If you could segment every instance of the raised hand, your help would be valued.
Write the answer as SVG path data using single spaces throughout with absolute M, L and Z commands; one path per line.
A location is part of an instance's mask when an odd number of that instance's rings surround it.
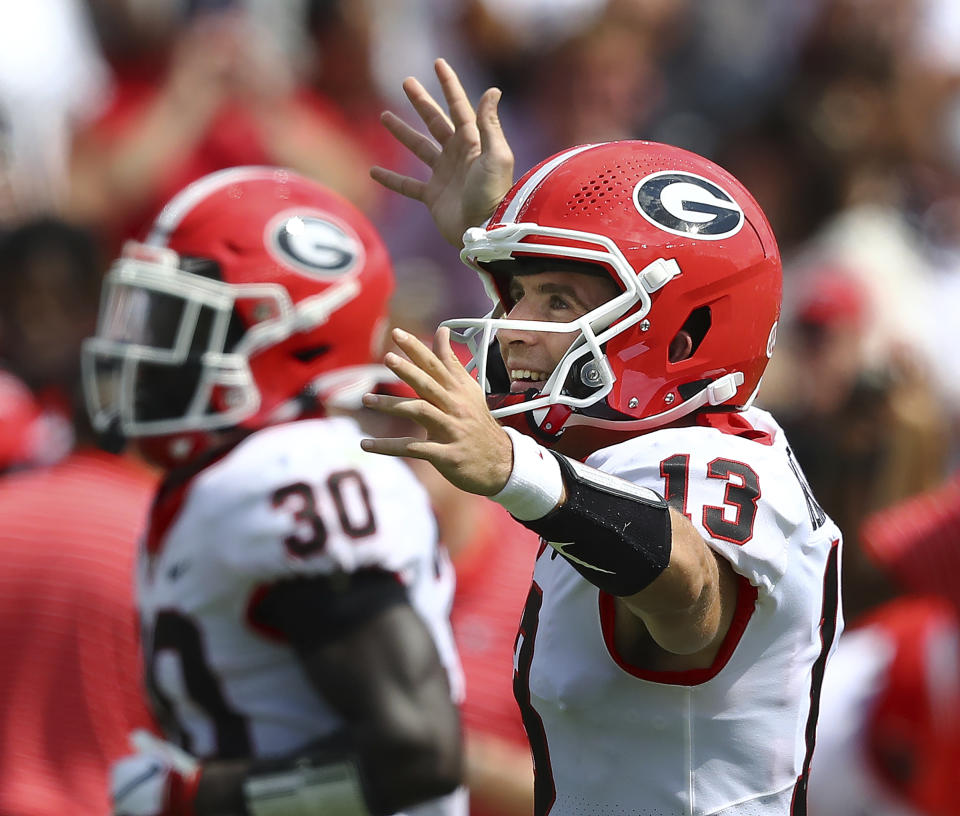
M 386 188 L 425 204 L 444 238 L 458 248 L 462 246 L 462 235 L 467 228 L 480 225 L 489 217 L 512 184 L 514 159 L 499 122 L 498 105 L 501 95 L 498 89 L 490 88 L 482 96 L 474 110 L 457 75 L 445 60 L 437 59 L 434 66 L 449 112 L 449 117 L 418 80 L 411 77 L 404 80 L 403 89 L 433 140 L 409 125 L 389 110 L 380 119 L 394 137 L 430 169 L 430 179 L 423 181 L 377 166 L 371 168 L 371 177 Z
M 364 395 L 363 402 L 366 407 L 416 422 L 426 430 L 426 439 L 410 437 L 362 440 L 363 450 L 386 455 L 411 457 L 428 461 L 452 484 L 465 491 L 482 495 L 493 495 L 503 488 L 511 474 L 513 450 L 511 440 L 489 412 L 482 389 L 460 362 L 449 343 L 449 329 L 441 327 L 436 334 L 432 351 L 415 337 L 399 329 L 393 330 L 393 340 L 408 358 L 392 353 L 386 355 L 384 364 L 416 391 L 419 399 L 370 394 Z

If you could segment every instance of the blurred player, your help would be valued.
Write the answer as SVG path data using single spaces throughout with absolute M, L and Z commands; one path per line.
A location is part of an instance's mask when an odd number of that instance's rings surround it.
M 943 484 L 869 515 L 860 531 L 865 553 L 906 596 L 887 602 L 856 621 L 842 639 L 824 683 L 823 716 L 811 778 L 810 814 L 814 816 L 946 816 L 960 813 L 960 792 L 955 779 L 960 762 L 960 588 L 958 584 L 958 536 L 960 532 L 960 474 L 955 474 Z
M 359 427 L 345 409 L 371 382 L 371 362 L 394 278 L 384 246 L 368 221 L 346 201 L 288 170 L 246 167 L 221 171 L 189 185 L 164 207 L 144 243 L 129 245 L 106 279 L 98 332 L 83 348 L 88 405 L 97 429 L 139 439 L 139 448 L 168 472 L 154 502 L 138 569 L 137 590 L 149 691 L 168 744 L 140 735 L 134 752 L 112 769 L 115 814 L 387 814 L 399 811 L 435 815 L 462 813 L 462 746 L 457 709 L 462 680 L 447 617 L 453 592 L 452 567 L 436 543 L 436 528 L 425 493 L 408 468 L 361 452 Z
M 824 720 L 811 773 L 810 816 L 952 816 L 960 811 L 956 775 L 960 762 L 960 624 L 955 607 L 943 598 L 928 596 L 892 600 L 867 614 L 845 633 L 825 679 L 822 715 Z
M 406 356 L 387 354 L 386 365 L 418 392 L 419 400 L 368 394 L 365 405 L 421 423 L 427 437 L 367 439 L 365 450 L 426 460 L 456 486 L 495 499 L 543 539 L 517 640 L 514 685 L 535 759 L 535 814 L 745 815 L 803 814 L 824 668 L 842 626 L 838 584 L 840 532 L 816 503 L 773 416 L 750 406 L 775 343 L 782 286 L 779 250 L 764 213 L 736 178 L 700 156 L 667 145 L 630 141 L 572 147 L 541 162 L 513 185 L 511 154 L 496 117 L 497 90 L 486 92 L 475 113 L 451 68 L 437 61 L 449 117 L 416 80 L 404 87 L 436 143 L 388 113 L 384 120 L 395 136 L 431 169 L 426 182 L 377 168 L 374 178 L 429 207 L 443 234 L 462 248 L 461 256 L 484 280 L 496 305 L 488 318 L 451 320 L 438 330 L 432 350 L 402 331 L 393 337 Z M 451 328 L 461 332 L 474 351 L 475 378 L 460 364 L 449 343 Z

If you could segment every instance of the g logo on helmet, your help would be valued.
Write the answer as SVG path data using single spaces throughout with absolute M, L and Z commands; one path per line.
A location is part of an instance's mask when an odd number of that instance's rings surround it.
M 363 260 L 363 247 L 359 238 L 351 231 L 326 217 L 321 217 L 302 212 L 285 212 L 272 219 L 266 228 L 265 242 L 272 255 L 281 262 L 313 277 L 324 279 L 339 278 L 354 269 Z
M 633 193 L 634 204 L 642 216 L 656 227 L 672 234 L 708 240 L 719 240 L 733 236 L 742 228 L 744 221 L 743 211 L 730 194 L 706 178 L 685 171 L 659 171 L 643 178 L 635 187 Z

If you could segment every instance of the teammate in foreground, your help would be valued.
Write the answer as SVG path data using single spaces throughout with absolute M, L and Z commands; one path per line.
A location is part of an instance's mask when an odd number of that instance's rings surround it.
M 419 400 L 367 394 L 365 405 L 421 423 L 427 438 L 367 439 L 363 448 L 383 454 L 425 459 L 462 489 L 489 496 L 544 538 L 517 640 L 515 688 L 534 755 L 536 814 L 781 815 L 804 812 L 823 670 L 841 628 L 838 580 L 840 533 L 814 500 L 773 417 L 751 405 L 775 341 L 782 291 L 778 247 L 761 209 L 737 180 L 701 156 L 662 144 L 634 141 L 573 147 L 544 161 L 512 185 L 512 158 L 496 117 L 497 90 L 487 91 L 474 112 L 450 66 L 437 62 L 450 117 L 414 79 L 404 84 L 408 96 L 437 144 L 388 113 L 383 120 L 394 135 L 432 170 L 427 183 L 376 167 L 374 179 L 428 206 L 445 237 L 463 247 L 460 257 L 484 279 L 496 305 L 488 318 L 447 321 L 436 334 L 433 350 L 399 330 L 393 336 L 405 355 L 389 354 L 385 363 L 419 393 Z M 454 329 L 473 347 L 476 378 L 460 365 L 449 344 Z
M 85 388 L 92 418 L 100 431 L 138 439 L 142 452 L 168 470 L 151 512 L 148 534 L 139 558 L 137 591 L 149 694 L 168 743 L 140 734 L 133 742 L 137 751 L 112 768 L 115 814 L 247 814 L 251 816 L 412 813 L 451 816 L 463 813 L 461 738 L 455 700 L 463 692 L 447 616 L 453 589 L 452 567 L 437 546 L 435 525 L 425 493 L 406 466 L 361 452 L 359 424 L 342 409 L 371 385 L 372 359 L 394 279 L 385 248 L 367 220 L 349 204 L 316 184 L 285 170 L 247 167 L 222 171 L 191 184 L 166 204 L 144 244 L 130 244 L 107 276 L 97 334 L 84 345 Z

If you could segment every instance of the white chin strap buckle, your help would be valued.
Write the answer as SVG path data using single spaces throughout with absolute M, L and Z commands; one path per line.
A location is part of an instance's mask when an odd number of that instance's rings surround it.
M 744 380 L 744 376 L 742 372 L 737 371 L 723 376 L 713 382 L 705 388 L 708 403 L 714 406 L 722 404 L 733 398 L 739 386 L 743 384 Z

